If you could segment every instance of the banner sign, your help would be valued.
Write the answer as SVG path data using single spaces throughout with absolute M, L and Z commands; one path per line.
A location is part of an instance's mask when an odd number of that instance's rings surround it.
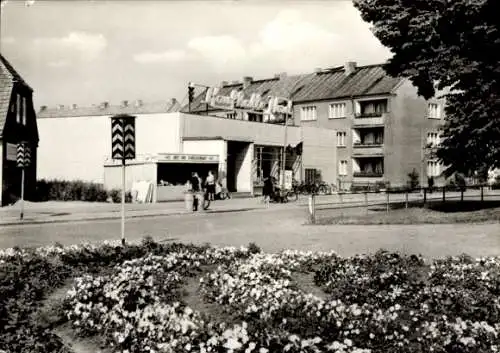
M 158 162 L 169 161 L 176 162 L 207 163 L 218 163 L 219 159 L 218 155 L 199 155 L 191 154 L 193 155 L 187 154 L 173 154 L 159 153 L 156 159 Z
M 208 104 L 215 108 L 230 110 L 246 110 L 255 112 L 259 112 L 267 114 L 292 114 L 292 101 L 286 98 L 269 96 L 265 98 L 258 93 L 254 93 L 249 97 L 245 97 L 243 91 L 232 90 L 229 96 L 221 95 L 219 94 L 220 88 L 216 87 L 210 87 L 207 90 L 204 102 L 203 103 Z

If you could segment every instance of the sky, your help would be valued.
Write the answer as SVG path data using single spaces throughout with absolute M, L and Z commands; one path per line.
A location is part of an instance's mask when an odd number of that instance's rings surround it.
M 354 61 L 361 65 L 382 63 L 390 57 L 390 53 L 371 33 L 369 24 L 364 23 L 351 1 L 336 0 L 324 1 L 289 0 L 271 1 L 257 0 L 219 1 L 81 0 L 28 0 L 1 0 L 0 52 L 5 56 L 34 90 L 35 107 L 77 104 L 84 107 L 106 101 L 112 104 L 139 99 L 150 101 L 177 99 L 181 101 L 187 96 L 187 86 L 190 81 L 204 85 L 215 85 L 222 81 L 241 81 L 244 75 L 256 79 L 270 77 L 282 72 L 292 74 L 312 72 L 316 68 L 341 66 L 347 61 Z

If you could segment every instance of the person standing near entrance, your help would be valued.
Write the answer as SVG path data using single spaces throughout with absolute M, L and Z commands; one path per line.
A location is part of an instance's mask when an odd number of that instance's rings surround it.
M 267 208 L 269 207 L 270 199 L 273 193 L 273 183 L 271 177 L 268 176 L 268 177 L 264 179 L 263 194 L 265 206 Z
M 206 186 L 207 190 L 208 198 L 210 201 L 214 201 L 215 197 L 215 177 L 212 171 L 209 171 L 206 180 Z

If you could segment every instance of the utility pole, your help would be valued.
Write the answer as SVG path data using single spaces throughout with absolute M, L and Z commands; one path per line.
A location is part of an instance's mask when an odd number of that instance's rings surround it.
M 287 137 L 288 127 L 288 114 L 284 114 L 285 116 L 284 135 L 284 143 L 282 153 L 282 166 L 281 170 L 282 180 L 281 186 L 282 192 L 285 188 L 285 184 L 286 156 Z

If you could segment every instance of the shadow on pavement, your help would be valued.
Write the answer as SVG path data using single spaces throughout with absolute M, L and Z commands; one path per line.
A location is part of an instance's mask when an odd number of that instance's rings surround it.
M 207 210 L 203 213 L 228 213 L 243 212 L 260 209 L 255 207 L 256 208 L 242 208 L 238 209 L 222 210 Z
M 495 201 L 466 200 L 462 201 L 458 200 L 451 200 L 443 202 L 440 200 L 434 200 L 426 202 L 425 208 L 438 212 L 448 213 L 459 212 L 469 212 L 500 207 L 500 201 L 495 200 Z M 405 209 L 405 202 L 398 202 L 396 203 L 391 203 L 388 207 L 392 210 Z M 423 208 L 423 204 L 422 199 L 418 201 L 412 201 L 408 203 L 408 208 Z M 371 211 L 386 212 L 386 205 L 377 205 L 379 206 L 370 208 Z
M 166 238 L 164 239 L 158 240 L 159 243 L 172 242 L 180 241 L 179 240 L 179 238 Z

